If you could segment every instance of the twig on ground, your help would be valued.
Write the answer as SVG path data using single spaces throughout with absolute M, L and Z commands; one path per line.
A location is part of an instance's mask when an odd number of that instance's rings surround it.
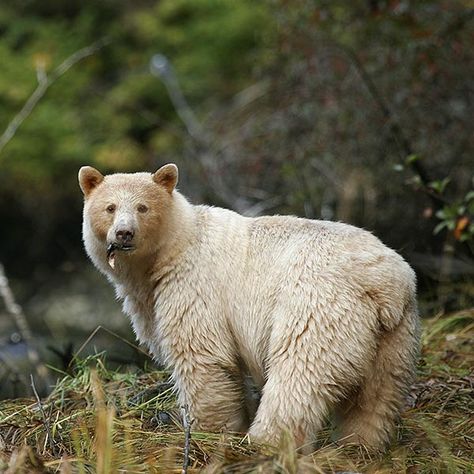
M 187 474 L 188 470 L 191 435 L 191 426 L 193 422 L 190 418 L 188 408 L 188 404 L 181 407 L 183 419 L 183 424 L 185 433 L 184 456 L 183 463 L 182 474 Z
M 51 452 L 55 456 L 57 455 L 56 448 L 50 427 L 49 419 L 46 415 L 42 403 L 35 386 L 33 374 L 30 374 L 31 384 L 32 389 L 34 394 L 37 401 L 38 407 L 41 413 L 43 420 L 43 422 L 50 447 Z
M 144 399 L 149 399 L 168 390 L 169 390 L 173 387 L 173 383 L 169 382 L 162 382 L 154 386 L 150 387 L 143 390 L 139 392 L 129 400 L 128 399 L 127 406 L 132 407 L 136 405 L 140 405 Z

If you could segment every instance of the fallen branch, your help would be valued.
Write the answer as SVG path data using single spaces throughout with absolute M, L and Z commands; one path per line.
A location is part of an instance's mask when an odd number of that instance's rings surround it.
M 34 91 L 17 114 L 11 121 L 3 133 L 0 137 L 0 154 L 3 149 L 14 136 L 21 125 L 31 113 L 40 100 L 45 94 L 51 85 L 55 82 L 71 68 L 77 63 L 86 58 L 94 54 L 110 42 L 104 38 L 90 45 L 77 51 L 67 58 L 57 67 L 53 71 L 50 75 L 47 75 L 43 68 L 37 67 L 37 73 L 38 85 Z

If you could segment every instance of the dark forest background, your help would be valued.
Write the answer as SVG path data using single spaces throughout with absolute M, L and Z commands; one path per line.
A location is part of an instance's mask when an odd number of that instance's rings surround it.
M 284 213 L 349 222 L 370 230 L 399 252 L 417 269 L 423 314 L 472 306 L 474 299 L 474 201 L 473 66 L 474 12 L 471 1 L 397 0 L 318 1 L 128 0 L 1 0 L 0 11 L 0 257 L 17 300 L 21 304 L 46 359 L 58 365 L 100 324 L 134 341 L 110 289 L 87 260 L 81 242 L 82 195 L 76 182 L 79 166 L 90 164 L 104 172 L 154 170 L 168 161 L 180 166 L 180 190 L 194 202 L 224 206 L 248 215 Z M 18 329 L 0 303 L 0 362 L 22 341 Z M 106 333 L 89 350 L 109 348 L 120 364 L 135 358 L 116 337 Z M 11 370 L 4 369 L 2 381 L 11 377 Z

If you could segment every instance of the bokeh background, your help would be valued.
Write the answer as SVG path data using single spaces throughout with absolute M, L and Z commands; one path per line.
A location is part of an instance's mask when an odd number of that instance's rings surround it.
M 76 182 L 79 166 L 90 164 L 104 172 L 154 170 L 166 162 L 176 162 L 180 169 L 180 190 L 194 202 L 224 206 L 248 215 L 287 213 L 313 218 L 340 220 L 369 229 L 413 264 L 419 279 L 421 308 L 424 316 L 474 305 L 474 167 L 473 100 L 473 1 L 325 0 L 133 0 L 1 0 L 0 9 L 0 263 L 4 266 L 9 286 L 22 309 L 34 339 L 29 341 L 0 298 L 0 397 L 28 392 L 29 345 L 34 344 L 41 360 L 61 370 L 69 371 L 72 354 L 106 350 L 112 364 L 144 366 L 148 358 L 125 342 L 135 340 L 110 287 L 86 259 L 81 240 L 82 195 Z

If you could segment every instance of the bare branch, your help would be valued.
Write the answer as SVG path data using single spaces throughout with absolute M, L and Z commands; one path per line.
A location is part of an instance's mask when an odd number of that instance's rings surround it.
M 33 343 L 33 337 L 26 318 L 20 305 L 16 303 L 13 293 L 11 289 L 2 264 L 0 262 L 0 295 L 3 299 L 6 308 L 8 312 L 12 316 L 21 335 L 26 344 L 27 348 L 28 357 L 42 380 L 46 383 L 48 378 L 48 372 L 45 366 L 40 360 L 39 355 Z
M 7 310 L 14 318 L 16 324 L 20 333 L 25 341 L 32 340 L 32 334 L 21 307 L 17 304 L 14 297 L 4 270 L 4 266 L 0 263 L 0 294 L 4 300 L 5 306 Z
M 404 155 L 402 162 L 404 164 L 407 157 L 414 154 L 414 149 L 404 132 L 398 120 L 388 104 L 379 91 L 374 81 L 354 51 L 334 40 L 330 40 L 330 44 L 342 51 L 351 62 L 357 71 L 368 91 L 374 100 L 390 127 L 390 131 L 394 140 L 395 140 Z M 429 184 L 432 180 L 429 174 L 419 160 L 409 160 L 409 165 L 419 180 L 422 186 L 422 190 L 429 196 L 436 208 L 442 207 L 446 202 L 443 197 L 430 188 Z
M 244 212 L 248 207 L 246 203 L 241 206 L 239 198 L 227 185 L 221 172 L 221 168 L 223 165 L 223 150 L 217 151 L 215 145 L 219 140 L 211 133 L 204 129 L 186 100 L 171 62 L 167 58 L 161 54 L 156 54 L 151 58 L 150 65 L 150 71 L 163 82 L 174 107 L 176 112 L 184 124 L 187 132 L 192 139 L 191 145 L 189 151 L 203 174 L 205 173 L 208 183 L 218 199 L 225 205 L 240 212 Z
M 67 58 L 48 76 L 42 68 L 37 70 L 38 85 L 21 109 L 8 125 L 3 133 L 0 137 L 0 153 L 16 133 L 18 129 L 28 117 L 52 84 L 68 71 L 74 65 L 84 59 L 94 54 L 110 42 L 106 39 L 102 39 L 89 46 L 81 49 L 77 51 Z

